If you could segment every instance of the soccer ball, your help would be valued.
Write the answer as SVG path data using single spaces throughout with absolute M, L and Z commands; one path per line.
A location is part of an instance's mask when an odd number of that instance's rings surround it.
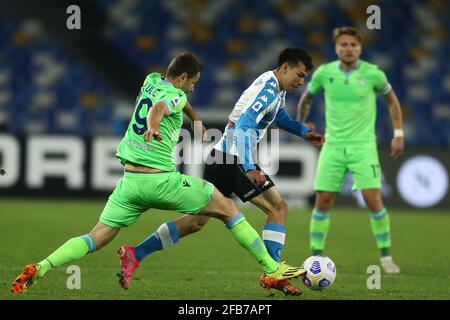
M 336 268 L 334 262 L 328 257 L 319 255 L 315 255 L 308 258 L 303 262 L 302 267 L 307 270 L 306 276 L 303 281 L 306 286 L 311 289 L 316 290 L 322 290 L 332 285 L 335 280 L 336 276 Z

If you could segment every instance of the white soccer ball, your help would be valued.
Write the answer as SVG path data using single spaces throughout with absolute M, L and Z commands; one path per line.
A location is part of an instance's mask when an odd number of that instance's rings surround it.
M 303 262 L 302 267 L 308 271 L 303 281 L 306 286 L 311 289 L 316 290 L 322 290 L 332 285 L 335 280 L 336 276 L 336 268 L 334 262 L 328 257 L 319 255 L 315 255 L 308 258 Z

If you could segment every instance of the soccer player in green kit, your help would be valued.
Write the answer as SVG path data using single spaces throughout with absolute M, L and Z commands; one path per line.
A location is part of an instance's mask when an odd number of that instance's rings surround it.
M 390 252 L 391 243 L 389 215 L 383 204 L 380 192 L 381 184 L 381 172 L 377 151 L 375 130 L 376 112 L 376 96 L 379 92 L 387 102 L 394 131 L 394 135 L 391 145 L 391 156 L 396 160 L 402 155 L 404 147 L 401 109 L 397 98 L 383 71 L 375 65 L 359 59 L 361 54 L 362 38 L 354 27 L 343 27 L 334 29 L 335 50 L 339 59 L 321 66 L 316 70 L 298 105 L 298 121 L 305 121 L 310 109 L 313 97 L 323 90 L 325 98 L 326 140 L 320 154 L 314 185 L 316 193 L 316 201 L 310 224 L 310 243 L 313 254 L 319 254 L 323 252 L 330 223 L 329 213 L 342 186 L 347 172 L 351 172 L 357 189 L 361 189 L 366 204 L 371 213 L 371 227 L 381 254 L 380 261 L 385 273 L 400 273 L 400 268 L 393 262 Z
M 203 64 L 193 53 L 184 53 L 175 57 L 169 65 L 165 76 L 158 73 L 153 73 L 147 76 L 136 101 L 136 107 L 126 133 L 118 147 L 116 156 L 120 159 L 125 171 L 108 200 L 98 223 L 90 233 L 72 238 L 39 263 L 27 265 L 13 282 L 12 293 L 23 293 L 33 282 L 42 278 L 49 270 L 75 261 L 90 253 L 100 249 L 113 240 L 121 228 L 131 226 L 146 211 L 151 208 L 166 210 L 172 210 L 191 215 L 204 215 L 222 220 L 237 242 L 247 250 L 256 259 L 268 276 L 266 283 L 269 287 L 281 281 L 306 274 L 304 269 L 276 262 L 269 254 L 261 238 L 235 206 L 233 201 L 225 197 L 210 183 L 200 178 L 184 175 L 176 171 L 173 155 L 179 139 L 179 132 L 183 122 L 183 108 L 188 104 L 186 94 L 192 92 L 195 84 L 199 79 Z

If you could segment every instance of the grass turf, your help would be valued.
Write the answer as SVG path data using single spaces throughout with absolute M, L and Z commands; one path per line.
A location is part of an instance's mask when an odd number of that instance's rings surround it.
M 10 292 L 11 282 L 26 264 L 40 261 L 71 237 L 88 233 L 96 223 L 105 201 L 77 200 L 38 200 L 0 199 L 1 224 L 0 271 L 0 299 L 168 299 L 243 299 L 290 299 L 450 299 L 450 261 L 447 247 L 450 242 L 450 214 L 436 210 L 390 210 L 393 246 L 392 253 L 402 270 L 400 275 L 381 275 L 381 289 L 368 290 L 366 283 L 370 274 L 366 273 L 368 266 L 378 264 L 379 257 L 370 228 L 368 211 L 354 208 L 335 208 L 331 214 L 331 225 L 325 253 L 333 259 L 337 267 L 337 278 L 334 284 L 325 291 L 317 292 L 307 289 L 297 279 L 293 282 L 305 290 L 301 297 L 287 297 L 276 291 L 274 297 L 267 297 L 260 289 L 258 283 L 260 268 L 250 255 L 236 243 L 221 222 L 212 219 L 201 232 L 183 239 L 170 249 L 152 255 L 142 262 L 132 281 L 130 290 L 126 291 L 119 288 L 116 275 L 118 264 L 116 250 L 123 244 L 137 244 L 154 231 L 161 223 L 180 216 L 174 212 L 148 211 L 132 227 L 122 230 L 113 242 L 100 251 L 71 264 L 79 266 L 81 271 L 81 289 L 67 289 L 67 281 L 71 274 L 66 273 L 67 267 L 52 270 L 23 296 L 13 296 Z M 300 264 L 309 256 L 308 235 L 310 210 L 291 210 L 288 220 L 286 245 L 282 257 L 292 265 Z M 259 232 L 264 224 L 264 214 L 255 209 L 244 209 L 245 216 Z

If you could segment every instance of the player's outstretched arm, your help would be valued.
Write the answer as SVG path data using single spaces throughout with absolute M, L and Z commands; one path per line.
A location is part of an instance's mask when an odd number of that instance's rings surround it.
M 201 120 L 197 112 L 193 109 L 192 105 L 191 105 L 188 101 L 183 109 L 183 111 L 186 115 L 191 121 L 191 127 L 194 132 L 195 137 L 200 137 L 200 141 L 203 142 L 206 140 L 207 136 L 206 129 Z
M 394 131 L 394 136 L 391 143 L 391 156 L 394 160 L 398 159 L 403 155 L 404 149 L 403 125 L 401 109 L 399 101 L 393 89 L 392 89 L 383 97 L 387 103 L 389 107 L 389 112 Z
M 148 130 L 143 133 L 144 141 L 149 142 L 154 138 L 161 142 L 162 139 L 162 135 L 161 137 L 159 127 L 162 119 L 165 115 L 169 113 L 169 110 L 167 106 L 164 102 L 157 102 L 152 108 L 151 107 L 146 119 L 147 123 Z
M 324 142 L 324 137 L 309 126 L 302 123 L 293 119 L 288 113 L 284 107 L 278 113 L 275 119 L 275 124 L 280 128 L 290 133 L 301 137 L 306 140 L 310 141 L 313 145 L 317 147 L 321 147 Z

